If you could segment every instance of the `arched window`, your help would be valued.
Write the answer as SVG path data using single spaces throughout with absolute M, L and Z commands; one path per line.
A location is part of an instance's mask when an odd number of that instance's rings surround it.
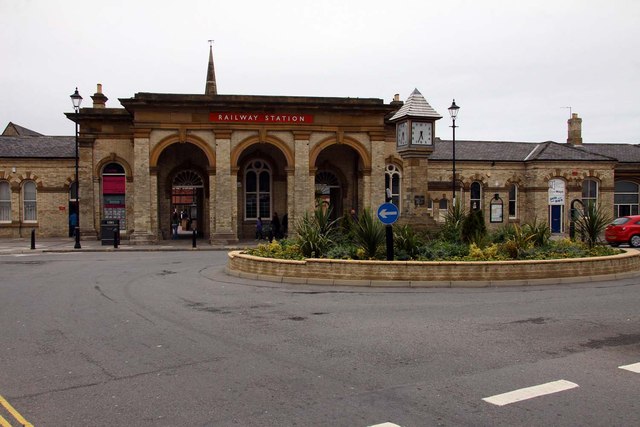
M 23 186 L 23 218 L 25 222 L 37 222 L 37 195 L 36 184 L 32 181 L 26 181 Z
M 639 185 L 630 181 L 615 181 L 614 206 L 614 215 L 617 217 L 631 215 L 638 215 L 639 211 Z
M 509 187 L 509 194 L 508 213 L 509 219 L 513 219 L 517 218 L 517 204 L 518 188 L 516 184 L 511 184 Z
M 125 202 L 126 180 L 125 171 L 122 165 L 115 163 L 109 163 L 103 168 L 102 175 L 103 218 L 104 219 L 119 219 L 119 226 L 121 230 L 126 230 L 126 209 Z
M 582 184 L 582 203 L 586 206 L 590 203 L 597 203 L 598 193 L 598 184 L 596 180 L 590 179 L 585 179 Z
M 475 180 L 470 187 L 470 210 L 477 210 L 482 209 L 481 202 L 481 184 Z
M 393 164 L 389 164 L 386 166 L 385 177 L 385 189 L 390 189 L 392 198 L 391 202 L 395 205 L 401 210 L 401 196 L 400 192 L 401 184 L 401 173 L 399 169 Z
M 254 160 L 247 165 L 244 178 L 245 184 L 245 219 L 271 218 L 271 169 L 268 164 L 261 160 Z
M 5 181 L 0 181 L 0 222 L 11 222 L 11 191 L 9 182 Z

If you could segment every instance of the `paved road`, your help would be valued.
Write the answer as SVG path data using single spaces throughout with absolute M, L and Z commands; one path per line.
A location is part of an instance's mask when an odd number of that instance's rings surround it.
M 366 426 L 389 422 L 402 426 L 569 426 L 640 425 L 640 373 L 634 371 L 640 358 L 640 280 L 574 285 L 497 289 L 343 289 L 286 285 L 245 280 L 224 275 L 225 251 L 182 252 L 40 253 L 0 255 L 0 394 L 8 404 L 0 406 L 0 415 L 14 426 L 19 425 L 7 405 L 35 426 Z M 551 394 L 522 400 L 525 392 Z M 515 394 L 484 400 L 510 391 Z M 544 389 L 521 390 L 544 384 Z

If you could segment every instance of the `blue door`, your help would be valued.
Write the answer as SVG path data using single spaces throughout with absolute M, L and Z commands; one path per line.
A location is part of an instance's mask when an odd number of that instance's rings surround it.
M 562 205 L 550 205 L 551 227 L 551 233 L 562 233 Z

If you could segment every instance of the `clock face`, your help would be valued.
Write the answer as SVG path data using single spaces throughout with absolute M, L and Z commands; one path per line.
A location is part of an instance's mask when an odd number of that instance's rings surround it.
M 412 145 L 432 145 L 432 123 L 426 122 L 412 122 Z
M 397 146 L 404 146 L 408 144 L 407 126 L 407 122 L 397 123 Z

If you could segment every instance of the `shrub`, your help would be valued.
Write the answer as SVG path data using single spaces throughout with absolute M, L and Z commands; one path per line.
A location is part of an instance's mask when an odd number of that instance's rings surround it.
M 385 234 L 385 229 L 382 223 L 377 220 L 373 215 L 370 209 L 365 209 L 362 214 L 354 225 L 353 231 L 354 233 L 354 241 L 363 251 L 363 257 L 366 258 L 373 259 L 377 257 L 378 250 L 384 245 L 386 239 Z
M 429 242 L 420 248 L 418 256 L 418 260 L 454 260 L 463 258 L 469 254 L 469 246 L 463 243 L 443 240 L 434 240 Z
M 403 225 L 394 229 L 394 247 L 397 259 L 409 259 L 416 258 L 419 252 L 419 248 L 423 245 L 423 241 L 419 234 L 418 234 L 408 225 Z
M 297 221 L 295 225 L 296 236 L 296 241 L 302 253 L 306 257 L 324 257 L 332 243 L 329 233 L 329 230 L 323 233 L 321 228 L 317 222 L 317 216 L 311 217 L 307 211 L 304 216 Z
M 580 234 L 589 248 L 593 248 L 600 240 L 600 235 L 606 227 L 613 219 L 605 209 L 603 209 L 601 204 L 597 204 L 593 202 L 590 202 L 586 204 L 584 211 L 580 213 L 576 222 L 576 229 Z
M 441 240 L 458 242 L 461 241 L 461 232 L 462 224 L 465 218 L 465 213 L 458 199 L 454 204 L 450 206 L 444 218 L 444 224 L 440 232 L 439 237 Z
M 304 257 L 298 245 L 287 239 L 283 239 L 279 241 L 275 240 L 269 243 L 260 244 L 255 248 L 247 250 L 250 255 L 273 258 L 284 259 L 302 260 Z
M 534 246 L 544 246 L 550 241 L 551 231 L 547 223 L 539 222 L 538 223 L 537 218 L 534 218 L 533 222 L 524 224 L 523 227 L 525 230 L 526 234 L 531 236 L 532 242 Z
M 472 210 L 464 219 L 461 226 L 461 236 L 462 240 L 469 243 L 473 242 L 476 243 L 482 241 L 487 236 L 487 231 L 482 210 Z

